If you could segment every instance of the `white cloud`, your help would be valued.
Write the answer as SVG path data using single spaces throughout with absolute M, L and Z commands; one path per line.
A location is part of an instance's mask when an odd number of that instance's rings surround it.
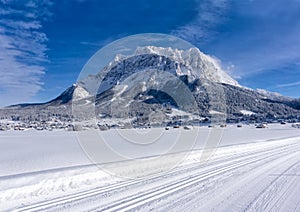
M 47 62 L 47 56 L 46 54 L 47 48 L 46 44 L 47 38 L 46 34 L 42 32 L 42 21 L 49 17 L 49 11 L 47 11 L 47 7 L 43 7 L 42 12 L 38 11 L 39 6 L 51 5 L 45 1 L 33 0 L 20 3 L 20 1 L 2 1 L 0 3 L 1 8 L 0 13 L 0 80 L 0 106 L 17 103 L 25 101 L 31 101 L 38 91 L 42 89 L 42 83 L 41 79 L 45 72 L 44 64 Z
M 183 39 L 191 42 L 196 45 L 200 45 L 208 41 L 214 37 L 217 32 L 213 29 L 224 20 L 225 16 L 228 6 L 228 0 L 198 0 L 198 10 L 197 17 L 189 23 L 174 30 L 171 34 L 179 37 Z

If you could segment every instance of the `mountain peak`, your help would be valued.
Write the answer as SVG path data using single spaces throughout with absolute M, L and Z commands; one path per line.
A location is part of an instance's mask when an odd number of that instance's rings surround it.
M 220 64 L 217 59 L 203 53 L 197 48 L 192 48 L 185 50 L 174 49 L 170 47 L 146 46 L 144 47 L 137 47 L 133 55 L 128 56 L 117 54 L 113 60 L 96 75 L 92 75 L 78 82 L 79 85 L 91 94 L 95 94 L 98 92 L 103 92 L 120 82 L 130 75 L 148 69 L 155 69 L 168 72 L 177 76 L 188 76 L 190 80 L 203 79 L 218 83 L 222 83 L 240 87 L 239 83 L 233 79 L 222 69 Z M 103 79 L 102 84 L 103 84 L 100 90 L 98 90 L 100 81 L 100 79 Z M 101 73 L 106 73 L 106 75 L 101 77 Z
M 186 66 L 193 71 L 184 73 L 184 71 L 180 70 L 176 70 L 177 75 L 193 75 L 197 78 L 204 78 L 214 82 L 223 83 L 232 85 L 236 86 L 240 86 L 238 82 L 230 77 L 222 68 L 218 60 L 210 56 L 203 53 L 197 48 L 192 48 L 185 50 L 172 49 L 171 47 L 163 48 L 165 47 L 148 46 L 143 47 L 138 47 L 135 52 L 135 55 L 148 54 L 153 54 L 167 57 L 170 59 Z

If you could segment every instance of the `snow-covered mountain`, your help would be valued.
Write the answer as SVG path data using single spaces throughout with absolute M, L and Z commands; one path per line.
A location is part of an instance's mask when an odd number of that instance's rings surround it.
M 94 75 L 90 75 L 71 86 L 56 98 L 46 103 L 38 104 L 25 104 L 9 107 L 18 109 L 31 107 L 35 109 L 44 108 L 51 106 L 52 108 L 71 105 L 72 102 L 83 106 L 89 114 L 93 114 L 89 105 L 94 106 L 99 116 L 110 117 L 116 115 L 120 118 L 124 118 L 137 117 L 142 120 L 147 120 L 152 113 L 159 110 L 164 105 L 168 105 L 175 110 L 179 109 L 192 114 L 197 114 L 204 117 L 219 114 L 233 119 L 251 115 L 259 117 L 300 117 L 300 101 L 282 96 L 278 94 L 262 90 L 254 90 L 242 86 L 235 80 L 228 75 L 222 68 L 217 59 L 202 53 L 199 49 L 195 48 L 184 50 L 151 46 L 138 47 L 133 55 L 128 56 L 118 55 L 104 68 Z M 190 93 L 197 105 L 196 107 L 188 107 L 192 104 L 186 98 Z M 163 112 L 164 116 L 168 116 L 169 111 L 165 108 Z M 188 89 L 188 93 L 181 92 L 184 87 Z M 81 113 L 82 117 L 86 118 L 88 117 L 86 113 Z M 185 106 L 180 108 L 177 101 Z M 181 84 L 185 84 L 182 88 Z M 166 89 L 171 92 L 169 94 Z M 177 99 L 174 99 L 174 94 Z
M 176 75 L 179 76 L 186 75 L 191 76 L 195 79 L 200 78 L 206 79 L 215 82 L 228 84 L 236 86 L 240 86 L 238 82 L 232 78 L 224 71 L 222 69 L 217 59 L 213 58 L 210 56 L 203 53 L 197 48 L 193 48 L 186 50 L 181 50 L 169 48 L 156 47 L 152 46 L 137 48 L 135 55 L 151 54 L 163 56 L 168 58 L 173 61 L 177 61 L 179 65 L 176 68 Z
M 128 78 L 132 74 L 151 69 L 165 71 L 179 77 L 182 76 L 187 76 L 189 81 L 192 81 L 198 79 L 203 79 L 218 83 L 223 83 L 236 86 L 240 86 L 238 82 L 230 77 L 221 67 L 217 60 L 203 53 L 198 48 L 193 48 L 186 50 L 181 50 L 169 48 L 156 47 L 152 46 L 148 46 L 146 47 L 138 47 L 135 52 L 134 55 L 128 56 L 117 55 L 114 60 L 95 75 L 90 75 L 86 78 L 79 81 L 77 85 L 83 88 L 91 94 L 101 93 L 109 89 Z M 99 86 L 101 81 L 101 86 Z

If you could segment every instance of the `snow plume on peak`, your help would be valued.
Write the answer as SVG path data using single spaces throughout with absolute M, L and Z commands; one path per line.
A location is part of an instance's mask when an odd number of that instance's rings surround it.
M 187 72 L 189 73 L 183 73 L 182 70 L 177 70 L 177 75 L 183 75 L 185 74 L 190 75 L 194 75 L 199 78 L 204 78 L 214 82 L 223 83 L 232 85 L 236 86 L 240 86 L 237 81 L 233 79 L 221 68 L 220 61 L 210 56 L 203 53 L 197 48 L 191 48 L 187 50 L 183 50 L 173 49 L 170 47 L 166 48 L 153 46 L 148 46 L 144 47 L 138 47 L 135 52 L 135 55 L 148 54 L 152 54 L 164 56 L 169 58 L 172 60 L 182 64 L 189 68 L 193 73 Z

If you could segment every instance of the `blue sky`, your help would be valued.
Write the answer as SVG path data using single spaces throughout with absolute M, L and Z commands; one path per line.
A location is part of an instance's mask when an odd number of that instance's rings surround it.
M 144 33 L 164 33 L 174 35 L 189 41 L 205 53 L 215 56 L 222 62 L 223 68 L 243 85 L 253 88 L 261 88 L 277 92 L 293 97 L 300 97 L 300 0 L 147 0 L 51 0 L 0 0 L 0 106 L 23 102 L 37 102 L 50 100 L 76 81 L 82 67 L 97 50 L 116 39 L 133 34 Z

